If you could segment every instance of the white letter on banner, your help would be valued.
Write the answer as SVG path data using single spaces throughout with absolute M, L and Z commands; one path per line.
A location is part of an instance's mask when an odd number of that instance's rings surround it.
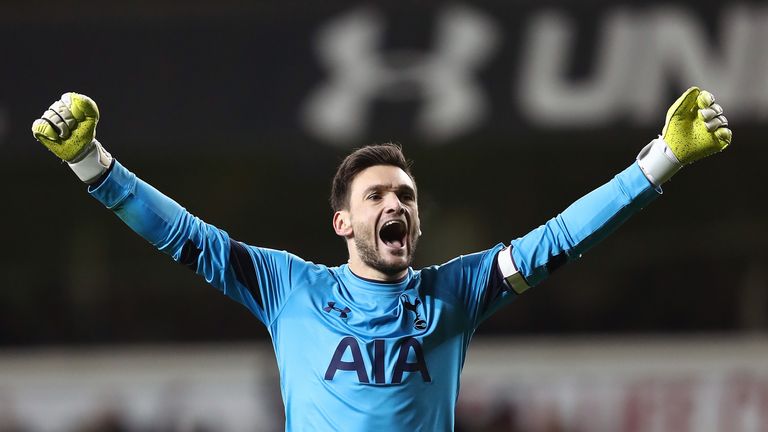
M 621 98 L 629 90 L 625 89 L 626 79 L 635 74 L 633 57 L 637 55 L 635 44 L 639 36 L 630 14 L 620 11 L 612 14 L 603 28 L 599 45 L 595 51 L 595 59 L 592 76 L 575 82 L 567 80 L 565 76 L 569 63 L 576 54 L 571 43 L 575 38 L 574 25 L 561 14 L 549 11 L 538 14 L 531 19 L 522 57 L 522 70 L 518 89 L 522 106 L 521 112 L 536 124 L 551 126 L 573 126 L 588 127 L 602 125 L 620 110 Z
M 768 116 L 768 57 L 754 54 L 764 52 L 768 44 L 768 12 L 742 5 L 726 10 L 718 32 L 719 43 L 713 42 L 698 18 L 690 11 L 668 6 L 650 8 L 645 12 L 619 9 L 608 14 L 602 27 L 591 76 L 577 81 L 567 79 L 566 74 L 571 55 L 577 55 L 569 44 L 575 37 L 573 26 L 561 13 L 543 12 L 533 17 L 527 32 L 526 48 L 523 54 L 521 79 L 516 90 L 520 94 L 521 111 L 533 123 L 546 126 L 595 127 L 623 117 L 629 118 L 642 125 L 655 124 L 659 119 L 659 109 L 669 104 L 669 89 L 697 85 L 713 92 L 735 117 L 758 119 Z
M 384 26 L 381 18 L 371 8 L 358 9 L 326 25 L 317 36 L 317 52 L 321 63 L 331 76 L 311 93 L 304 105 L 303 124 L 312 135 L 336 145 L 346 145 L 362 137 L 369 123 L 369 108 L 375 98 L 392 101 L 411 100 L 424 100 L 416 119 L 418 133 L 435 141 L 448 140 L 468 131 L 479 124 L 486 115 L 487 104 L 483 92 L 472 74 L 486 61 L 495 47 L 497 30 L 484 16 L 464 6 L 451 6 L 439 12 L 435 48 L 432 52 L 404 50 L 380 51 L 379 46 L 383 38 Z
M 755 65 L 756 57 L 766 57 L 755 53 L 764 52 L 768 41 L 760 27 L 766 28 L 756 17 L 765 20 L 765 13 L 741 5 L 726 8 L 719 26 L 718 38 L 713 42 L 700 20 L 690 11 L 672 7 L 658 7 L 648 12 L 645 28 L 653 49 L 647 50 L 642 63 L 638 61 L 636 65 L 638 70 L 634 77 L 639 97 L 631 101 L 636 120 L 648 124 L 658 117 L 659 106 L 663 106 L 670 84 L 680 88 L 695 85 L 713 92 L 720 104 L 728 107 L 730 115 L 734 118 L 755 117 L 755 107 L 766 107 L 765 65 Z

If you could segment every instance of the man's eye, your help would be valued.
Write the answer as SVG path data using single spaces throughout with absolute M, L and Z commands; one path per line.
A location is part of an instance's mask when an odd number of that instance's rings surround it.
M 415 197 L 411 194 L 403 194 L 401 197 L 402 200 L 407 201 L 414 201 L 415 199 Z
M 377 193 L 373 193 L 369 195 L 368 195 L 367 199 L 376 200 L 380 199 L 381 197 L 381 195 Z

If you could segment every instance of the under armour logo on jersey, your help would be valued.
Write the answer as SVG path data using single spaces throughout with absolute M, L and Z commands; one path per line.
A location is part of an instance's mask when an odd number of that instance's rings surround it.
M 319 32 L 317 50 L 321 62 L 326 68 L 330 77 L 309 96 L 304 108 L 304 123 L 306 128 L 317 137 L 338 145 L 349 144 L 360 140 L 368 124 L 368 109 L 375 100 L 405 101 L 422 100 L 423 104 L 415 120 L 418 133 L 438 141 L 444 141 L 468 131 L 479 124 L 487 110 L 486 97 L 475 77 L 475 72 L 486 61 L 496 45 L 497 30 L 486 17 L 466 6 L 450 6 L 442 10 L 437 16 L 437 28 L 433 51 L 393 50 L 383 52 L 378 48 L 384 40 L 384 23 L 380 16 L 370 8 L 359 9 L 330 22 Z
M 348 314 L 351 312 L 351 309 L 347 307 L 342 308 L 336 307 L 336 303 L 334 302 L 327 302 L 328 306 L 323 308 L 324 312 L 329 312 L 334 311 L 339 312 L 339 317 L 343 319 L 344 319 L 348 318 Z
M 410 312 L 412 312 L 415 314 L 414 323 L 414 328 L 418 330 L 422 330 L 426 329 L 427 325 L 426 321 L 422 319 L 418 311 L 418 307 L 422 304 L 421 300 L 417 297 L 414 301 L 414 303 L 410 303 L 408 295 L 404 294 L 400 297 L 403 301 L 403 307 Z

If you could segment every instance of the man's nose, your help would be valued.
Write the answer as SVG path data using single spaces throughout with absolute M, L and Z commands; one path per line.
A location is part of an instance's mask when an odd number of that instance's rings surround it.
M 386 196 L 386 212 L 389 213 L 403 214 L 405 211 L 404 207 L 397 194 L 391 193 Z

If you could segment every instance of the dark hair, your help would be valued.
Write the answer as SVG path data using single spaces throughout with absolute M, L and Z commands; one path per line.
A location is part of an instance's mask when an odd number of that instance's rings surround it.
M 356 175 L 367 168 L 378 165 L 388 165 L 400 168 L 416 183 L 410 169 L 411 163 L 405 157 L 399 144 L 388 143 L 365 146 L 354 151 L 346 157 L 339 166 L 333 179 L 330 200 L 330 205 L 335 212 L 349 207 L 350 189 L 351 184 Z

